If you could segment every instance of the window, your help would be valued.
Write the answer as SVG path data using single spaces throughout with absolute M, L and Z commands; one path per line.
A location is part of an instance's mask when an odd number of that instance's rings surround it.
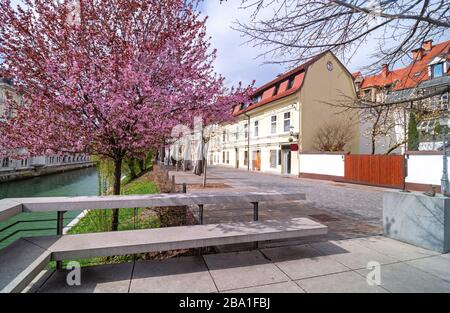
M 444 110 L 448 110 L 449 108 L 449 96 L 448 92 L 446 93 L 444 93 L 441 97 L 442 109 Z
M 271 119 L 271 133 L 274 134 L 276 133 L 277 127 L 277 116 L 272 116 Z
M 222 163 L 225 163 L 226 156 L 225 158 L 226 155 L 226 153 L 224 150 L 222 153 Z
M 244 124 L 244 136 L 247 140 L 248 136 L 248 124 Z
M 229 151 L 227 151 L 226 154 L 226 163 L 229 164 Z
M 288 113 L 284 113 L 284 132 L 289 132 L 290 130 L 291 123 L 290 122 L 290 112 L 286 112 Z
M 28 159 L 22 159 L 21 162 L 21 167 L 23 167 L 27 166 L 28 162 Z
M 287 88 L 287 90 L 291 89 L 293 86 L 295 77 L 291 77 L 290 79 L 289 77 Z
M 227 141 L 226 140 L 226 130 L 223 130 L 222 139 L 223 142 Z
M 272 168 L 276 168 L 277 166 L 277 154 L 278 156 L 277 150 L 270 150 L 270 167 Z
M 273 96 L 277 95 L 278 94 L 280 85 L 278 84 L 276 84 L 274 90 L 274 91 L 272 95 Z
M 256 96 L 252 98 L 252 103 L 257 103 L 261 101 L 262 96 L 263 95 L 260 94 L 256 95 Z
M 247 166 L 248 164 L 248 151 L 244 151 L 244 165 Z
M 5 168 L 9 167 L 9 158 L 7 157 L 5 158 L 3 158 L 2 161 L 2 167 Z
M 255 121 L 254 124 L 254 135 L 255 137 L 259 136 L 259 121 Z
M 236 126 L 236 140 L 239 140 L 239 126 Z
M 442 77 L 443 75 L 443 63 L 440 63 L 432 65 L 432 77 L 434 78 L 438 77 Z

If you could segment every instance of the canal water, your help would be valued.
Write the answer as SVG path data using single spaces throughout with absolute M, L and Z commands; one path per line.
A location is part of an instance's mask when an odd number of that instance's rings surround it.
M 61 173 L 43 176 L 12 182 L 0 183 L 0 198 L 36 197 L 99 195 L 99 174 L 96 167 L 90 167 Z M 21 237 L 34 236 L 52 235 L 56 234 L 56 212 L 47 212 L 43 213 L 23 213 L 13 217 L 4 222 L 0 222 L 0 249 L 8 245 Z M 81 212 L 74 211 L 65 213 L 64 218 L 65 226 Z

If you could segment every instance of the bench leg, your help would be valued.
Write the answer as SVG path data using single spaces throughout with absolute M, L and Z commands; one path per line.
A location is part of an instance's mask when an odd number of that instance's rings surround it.
M 63 235 L 64 221 L 64 215 L 65 211 L 57 211 L 57 234 L 58 236 L 62 236 Z M 62 261 L 58 261 L 57 260 L 56 265 L 57 270 L 62 270 L 63 268 L 63 263 Z
M 259 217 L 259 203 L 257 202 L 252 202 L 253 206 L 253 217 L 254 221 L 258 221 Z
M 203 222 L 203 211 L 204 207 L 203 204 L 199 204 L 198 206 L 199 210 L 199 224 L 201 224 L 202 226 Z
M 253 206 L 253 219 L 254 221 L 258 221 L 259 217 L 259 203 L 257 202 L 252 202 Z M 259 244 L 260 243 L 256 242 L 254 244 L 254 249 L 258 249 L 259 248 Z
M 199 224 L 202 225 L 203 223 L 203 216 L 204 206 L 203 204 L 199 204 L 198 206 L 199 210 Z M 202 255 L 203 251 L 202 247 L 201 247 L 197 249 L 197 253 L 200 257 Z

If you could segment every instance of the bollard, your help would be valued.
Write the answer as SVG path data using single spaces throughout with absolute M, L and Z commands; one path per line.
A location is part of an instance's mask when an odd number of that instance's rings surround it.
M 57 234 L 58 236 L 62 236 L 63 235 L 64 221 L 64 215 L 65 211 L 57 211 Z M 62 270 L 63 268 L 63 263 L 62 261 L 58 261 L 57 260 L 56 265 L 57 270 Z
M 259 217 L 259 206 L 258 202 L 252 202 L 253 206 L 253 219 L 254 221 L 258 221 Z M 254 249 L 258 249 L 259 247 L 259 242 L 255 242 L 254 245 Z

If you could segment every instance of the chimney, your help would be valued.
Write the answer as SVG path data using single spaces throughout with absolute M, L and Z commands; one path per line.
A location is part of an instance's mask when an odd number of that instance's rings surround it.
M 419 49 L 412 50 L 412 56 L 414 61 L 419 61 L 423 58 L 424 54 L 424 49 L 422 48 L 417 48 Z
M 382 69 L 381 74 L 382 72 L 383 77 L 387 77 L 387 76 L 389 73 L 389 69 L 387 64 L 382 64 Z
M 431 50 L 433 46 L 433 40 L 427 40 L 423 42 L 422 47 L 424 50 L 428 52 L 431 51 Z

